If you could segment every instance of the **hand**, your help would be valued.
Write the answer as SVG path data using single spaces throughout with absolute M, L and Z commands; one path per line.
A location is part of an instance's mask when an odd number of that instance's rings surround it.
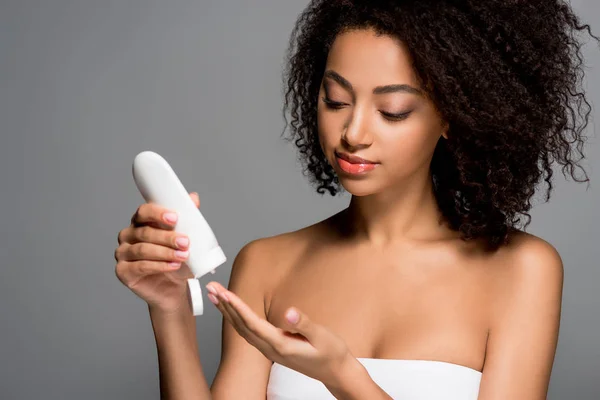
M 115 250 L 114 256 L 116 261 L 115 273 L 119 280 L 141 298 L 147 302 L 151 310 L 169 313 L 191 310 L 187 294 L 187 279 L 194 277 L 185 261 L 188 256 L 187 252 L 189 241 L 186 235 L 175 232 L 176 220 L 168 220 L 169 214 L 177 216 L 174 212 L 152 203 L 146 203 L 139 206 L 131 219 L 131 224 L 119 232 L 118 237 L 119 246 Z M 190 196 L 198 208 L 200 203 L 197 193 L 191 193 Z M 177 242 L 180 237 L 185 242 Z
M 206 286 L 209 292 L 209 298 L 222 313 L 224 317 L 236 330 L 239 334 L 271 360 L 320 381 L 329 386 L 339 386 L 344 373 L 356 359 L 352 356 L 345 342 L 338 336 L 323 326 L 313 322 L 302 312 L 292 307 L 287 310 L 284 318 L 287 324 L 286 329 L 281 329 L 262 319 L 246 304 L 237 296 L 233 292 L 229 291 L 217 282 L 211 282 Z

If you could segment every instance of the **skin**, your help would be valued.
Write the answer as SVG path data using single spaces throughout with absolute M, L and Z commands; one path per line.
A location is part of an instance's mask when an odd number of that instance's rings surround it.
M 422 92 L 390 91 L 374 94 L 375 87 L 403 84 L 421 90 L 410 63 L 409 53 L 400 41 L 365 30 L 343 32 L 335 40 L 330 51 L 320 92 L 318 109 L 319 139 L 325 156 L 352 197 L 348 208 L 322 221 L 296 231 L 252 241 L 242 248 L 233 264 L 228 290 L 215 282 L 210 282 L 227 298 L 234 298 L 235 306 L 216 305 L 224 315 L 221 362 L 209 394 L 215 399 L 242 398 L 264 400 L 273 358 L 285 364 L 291 357 L 276 357 L 248 338 L 262 335 L 263 342 L 276 343 L 281 333 L 295 331 L 284 318 L 291 307 L 325 333 L 320 338 L 338 337 L 353 357 L 434 360 L 461 365 L 483 373 L 478 399 L 545 399 L 558 337 L 564 267 L 556 250 L 546 241 L 521 231 L 512 232 L 506 245 L 494 252 L 486 252 L 480 241 L 464 242 L 443 222 L 433 194 L 429 165 L 437 141 L 445 138 L 447 127 L 432 103 Z M 166 360 L 161 365 L 161 384 L 176 393 L 194 393 L 208 397 L 201 369 L 174 372 L 176 363 L 195 364 L 193 339 L 195 324 L 181 315 L 190 310 L 174 295 L 170 302 L 138 289 L 138 294 L 153 299 L 150 310 L 160 355 Z M 360 178 L 343 173 L 335 161 L 335 151 L 342 151 L 381 163 Z M 330 387 L 344 394 L 363 391 L 363 398 L 382 398 L 355 368 Z M 401 120 L 389 120 L 389 114 L 411 112 Z M 132 274 L 123 266 L 121 275 Z M 133 227 L 121 236 L 133 235 Z

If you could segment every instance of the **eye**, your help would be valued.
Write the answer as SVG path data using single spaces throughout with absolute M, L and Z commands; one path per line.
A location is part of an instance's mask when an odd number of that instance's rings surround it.
M 321 98 L 328 108 L 336 110 L 340 109 L 347 105 L 346 103 L 339 102 L 331 100 L 326 97 Z
M 380 111 L 380 112 L 385 118 L 386 119 L 393 122 L 401 121 L 405 119 L 409 116 L 412 111 L 410 111 L 402 113 L 397 113 L 399 114 L 384 112 L 385 111 Z

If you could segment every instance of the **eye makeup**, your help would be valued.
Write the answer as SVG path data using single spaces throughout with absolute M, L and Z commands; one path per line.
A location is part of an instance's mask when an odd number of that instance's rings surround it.
M 412 111 L 412 110 L 405 112 L 396 113 L 380 110 L 379 111 L 387 120 L 394 121 L 400 121 L 406 119 Z M 321 98 L 326 107 L 332 110 L 338 110 L 343 108 L 349 104 L 342 102 L 337 101 L 330 99 L 327 95 Z

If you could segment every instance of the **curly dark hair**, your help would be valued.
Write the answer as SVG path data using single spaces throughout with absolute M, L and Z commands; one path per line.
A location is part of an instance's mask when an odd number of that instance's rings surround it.
M 294 141 L 306 175 L 319 194 L 329 193 L 333 196 L 343 190 L 333 169 L 326 160 L 318 141 L 317 118 L 318 95 L 329 49 L 337 35 L 345 30 L 370 28 L 378 33 L 398 38 L 407 45 L 420 84 L 449 125 L 448 139 L 440 138 L 431 163 L 432 178 L 437 202 L 450 227 L 460 233 L 463 240 L 479 238 L 495 248 L 506 241 L 508 234 L 520 221 L 519 214 L 527 216 L 526 228 L 531 220 L 531 201 L 541 177 L 548 184 L 545 202 L 550 198 L 554 161 L 562 165 L 562 173 L 567 177 L 566 170 L 576 182 L 590 182 L 587 173 L 579 163 L 584 157 L 583 148 L 586 137 L 581 133 L 587 125 L 591 108 L 580 86 L 583 80 L 581 46 L 576 34 L 585 29 L 598 42 L 587 24 L 583 25 L 568 4 L 560 0 L 417 0 L 378 1 L 358 0 L 313 0 L 299 16 L 290 38 L 283 78 L 285 131 L 290 128 L 289 141 Z M 574 174 L 576 169 L 583 171 L 583 179 Z

